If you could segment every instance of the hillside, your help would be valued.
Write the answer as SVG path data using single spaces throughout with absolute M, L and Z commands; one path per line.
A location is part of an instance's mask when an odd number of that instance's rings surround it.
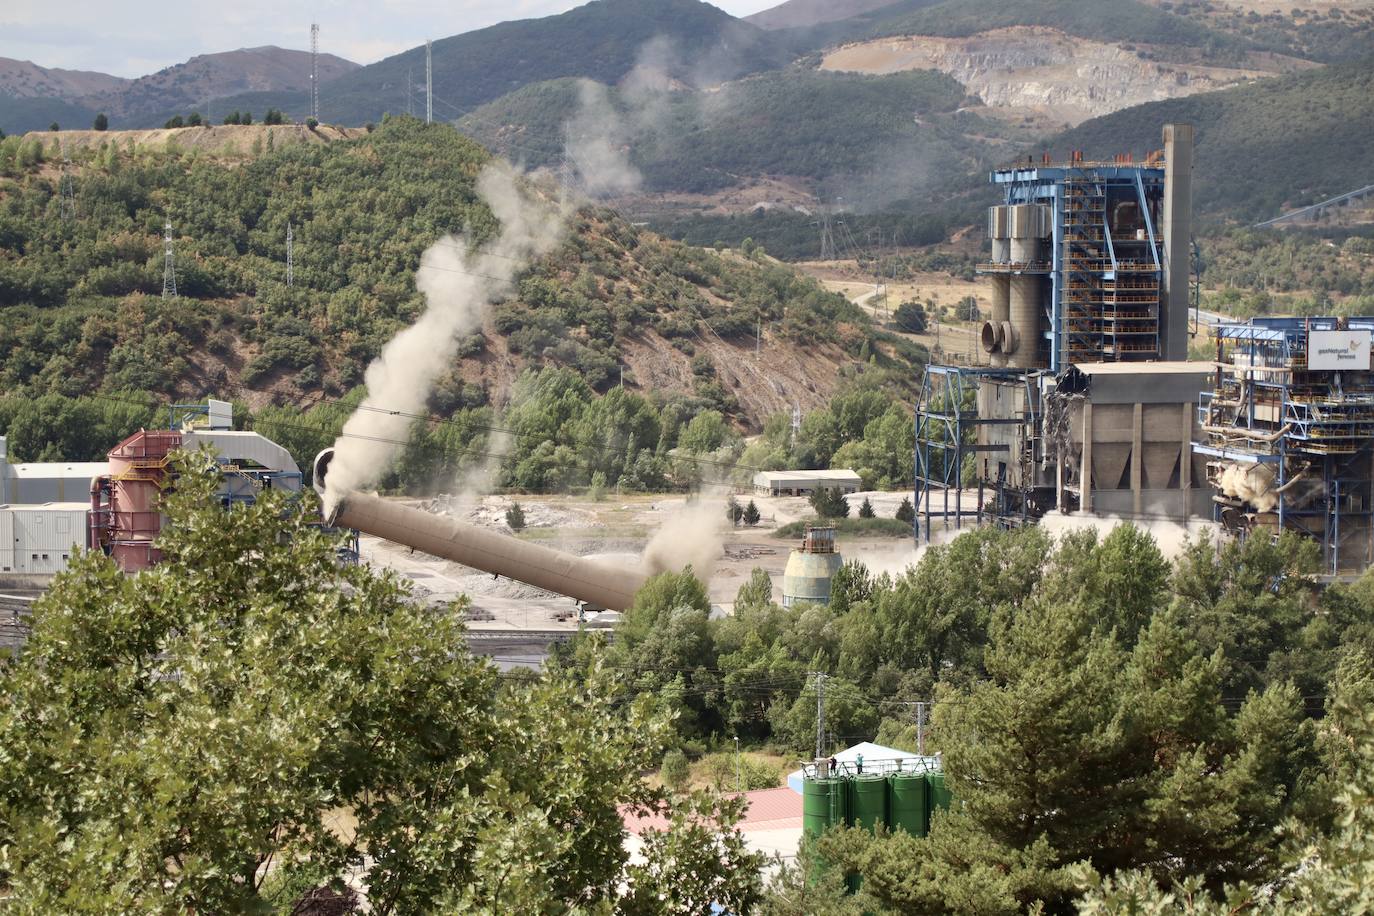
M 1233 218 L 1251 222 L 1367 184 L 1374 170 L 1374 58 L 1358 63 L 1340 64 L 1216 92 L 1138 106 L 1087 122 L 1048 141 L 1046 147 L 1055 151 L 1073 149 L 1143 154 L 1160 146 L 1159 125 L 1172 121 L 1196 124 L 1195 208 L 1202 219 Z
M 18 98 L 49 98 L 70 100 L 120 89 L 132 81 L 127 79 L 92 71 L 81 71 L 42 67 L 32 62 L 0 57 L 0 95 Z
M 891 5 L 895 0 L 788 0 L 776 6 L 742 18 L 746 21 L 761 28 L 772 30 L 810 27 L 824 23 L 836 22 Z
M 395 117 L 353 140 L 289 144 L 226 160 L 210 148 L 191 153 L 179 144 L 159 153 L 151 144 L 132 156 L 122 134 L 73 150 L 76 221 L 64 221 L 55 191 L 57 172 L 42 160 L 44 136 L 0 142 L 0 390 L 23 398 L 132 390 L 191 400 L 216 392 L 259 408 L 271 403 L 308 404 L 355 389 L 369 360 L 422 306 L 412 278 L 422 250 L 443 234 L 471 227 L 479 239 L 491 231 L 491 214 L 474 198 L 472 178 L 489 155 L 447 127 Z M 466 341 L 433 406 L 442 412 L 504 403 L 522 369 L 544 365 L 568 367 L 595 392 L 619 383 L 692 413 L 714 407 L 748 428 L 798 402 L 805 410 L 824 404 L 855 361 L 898 370 L 896 377 L 909 385 L 922 351 L 875 330 L 860 310 L 782 265 L 670 243 L 604 212 L 583 210 L 562 247 L 522 275 L 519 298 L 495 309 L 481 333 Z M 179 300 L 161 299 L 163 219 L 174 225 Z M 284 283 L 287 222 L 294 226 L 295 285 Z M 754 361 L 755 329 L 761 319 L 765 330 L 761 358 Z
M 566 77 L 584 77 L 608 84 L 616 84 L 638 68 L 650 80 L 706 87 L 748 73 L 784 66 L 793 56 L 787 44 L 770 33 L 735 18 L 700 0 L 594 0 L 560 15 L 508 22 L 432 42 L 435 117 L 449 120 L 528 84 Z M 425 49 L 423 45 L 360 69 L 321 87 L 321 111 L 327 121 L 355 125 L 376 120 L 385 112 L 423 111 Z M 230 97 L 220 107 L 244 107 L 250 100 L 259 109 L 269 104 L 295 115 L 302 111 L 303 96 L 278 94 L 247 100 Z M 409 101 L 405 90 L 409 83 L 417 94 Z
M 843 45 L 826 52 L 821 63 L 822 70 L 882 74 L 932 68 L 953 77 L 986 105 L 1009 116 L 1026 117 L 1052 124 L 1071 124 L 1137 104 L 1205 92 L 1287 71 L 1318 66 L 1298 59 L 1254 53 L 1237 66 L 1221 67 L 1202 62 L 1154 60 L 1151 50 L 1125 42 L 1107 42 L 1072 35 L 1056 28 L 1017 25 L 954 38 L 922 35 L 880 38 Z
M 46 69 L 29 63 L 0 59 L 0 130 L 11 133 L 42 129 L 54 121 L 66 128 L 88 128 L 97 111 L 106 113 L 112 127 L 155 127 L 172 115 L 205 108 L 215 98 L 252 93 L 309 92 L 311 61 L 309 52 L 266 46 L 197 56 L 147 76 L 129 80 L 98 73 Z M 333 55 L 321 54 L 318 63 L 321 84 L 356 69 L 359 65 Z
M 770 193 L 766 202 L 814 206 L 817 200 L 844 200 L 859 207 L 938 186 L 945 171 L 963 173 L 985 159 L 1012 155 L 1025 135 L 1013 125 L 989 121 L 970 109 L 962 87 L 949 77 L 928 71 L 872 76 L 792 69 L 749 77 L 708 93 L 611 91 L 597 127 L 627 152 L 629 160 L 643 174 L 645 194 L 626 203 L 635 211 L 716 207 L 723 191 L 765 185 Z M 529 86 L 478 110 L 457 122 L 460 129 L 495 149 L 537 165 L 559 165 L 566 122 L 578 112 L 578 86 L 573 80 Z

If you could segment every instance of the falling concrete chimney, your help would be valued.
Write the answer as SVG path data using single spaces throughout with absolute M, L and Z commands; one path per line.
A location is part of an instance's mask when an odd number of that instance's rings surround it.
M 1191 222 L 1194 128 L 1187 124 L 1165 124 L 1163 131 L 1165 162 L 1165 181 L 1162 222 L 1163 242 L 1163 313 L 1161 317 L 1161 357 L 1166 360 L 1184 360 L 1187 356 L 1187 345 L 1192 233 Z

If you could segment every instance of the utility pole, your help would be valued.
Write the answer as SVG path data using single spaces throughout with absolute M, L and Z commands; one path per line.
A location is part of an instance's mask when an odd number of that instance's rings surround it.
M 824 736 L 824 683 L 827 676 L 816 671 L 817 713 L 815 760 L 819 760 L 823 758 Z
M 60 170 L 59 190 L 60 196 L 60 216 L 64 221 L 73 219 L 75 215 L 75 205 L 72 179 L 70 171 L 72 162 L 66 152 L 64 143 L 62 151 L 63 158 Z
M 918 755 L 924 757 L 925 755 L 925 729 L 926 703 L 918 700 L 917 705 L 917 739 Z
M 288 222 L 288 226 L 286 240 L 287 266 L 287 286 L 291 288 L 294 284 L 293 232 L 292 224 Z
M 172 229 L 171 223 L 167 219 L 164 226 L 164 279 L 162 297 L 166 299 L 171 298 L 178 298 L 176 283 Z
M 311 23 L 311 117 L 317 121 L 319 117 L 318 98 L 318 40 L 319 26 L 315 23 Z
M 432 123 L 432 42 L 427 39 L 426 42 L 426 123 Z
M 408 67 L 407 72 L 407 88 L 406 92 L 407 108 L 407 115 L 413 117 L 414 113 L 413 108 L 413 87 L 412 74 L 413 68 Z

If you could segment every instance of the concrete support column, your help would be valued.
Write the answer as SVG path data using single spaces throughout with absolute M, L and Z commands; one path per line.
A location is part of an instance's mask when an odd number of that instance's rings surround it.
M 1191 435 L 1193 418 L 1196 405 L 1188 403 L 1182 405 L 1182 431 L 1180 467 L 1180 490 L 1183 502 L 1181 516 L 1185 525 L 1191 517 L 1192 439 Z
M 1092 512 L 1092 453 L 1093 433 L 1092 412 L 1093 406 L 1090 401 L 1084 404 L 1083 417 L 1083 426 L 1080 479 L 1080 511 Z
M 1135 403 L 1133 410 L 1131 465 L 1131 484 L 1133 500 L 1133 510 L 1137 517 L 1143 514 L 1143 460 L 1144 456 L 1143 441 L 1143 403 Z

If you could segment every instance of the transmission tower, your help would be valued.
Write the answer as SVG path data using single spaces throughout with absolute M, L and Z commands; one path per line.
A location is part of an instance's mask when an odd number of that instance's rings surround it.
M 820 261 L 826 261 L 834 260 L 836 255 L 833 231 L 829 212 L 825 211 L 822 216 L 821 225 L 821 242 Z
M 432 70 L 431 41 L 427 39 L 426 44 L 426 123 L 432 123 L 432 104 L 433 100 L 432 91 Z
M 172 228 L 169 219 L 164 226 L 164 279 L 162 295 L 164 299 L 178 297 L 176 282 Z
M 73 219 L 75 215 L 75 203 L 70 159 L 66 153 L 64 145 L 62 163 L 60 169 L 59 189 L 60 201 L 60 216 L 64 221 Z
M 293 232 L 292 224 L 288 222 L 286 241 L 287 267 L 287 286 L 292 288 L 294 281 Z
M 311 23 L 311 117 L 318 121 L 319 112 L 318 105 L 318 40 L 319 26 L 315 23 Z

